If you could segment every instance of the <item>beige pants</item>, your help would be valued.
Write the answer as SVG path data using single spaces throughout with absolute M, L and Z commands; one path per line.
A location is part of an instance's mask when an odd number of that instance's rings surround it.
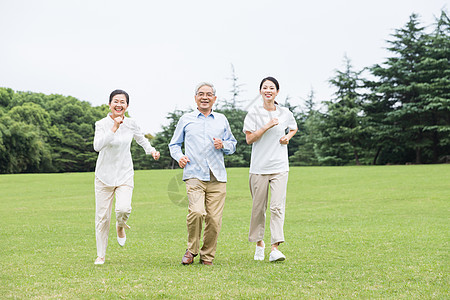
M 285 215 L 286 194 L 288 178 L 288 172 L 281 172 L 283 173 L 269 174 L 250 174 L 249 181 L 250 189 L 253 201 L 252 213 L 251 218 L 249 234 L 249 242 L 257 242 L 263 240 L 264 236 L 266 215 L 267 206 L 268 202 L 269 188 L 271 193 L 270 206 L 271 217 L 270 222 L 271 240 L 271 244 L 284 242 L 284 234 L 283 230 Z
M 95 194 L 96 206 L 95 225 L 97 249 L 97 256 L 105 258 L 108 241 L 108 237 L 110 226 L 111 215 L 113 199 L 115 194 L 116 200 L 115 206 L 116 220 L 116 225 L 126 228 L 130 228 L 126 223 L 130 214 L 132 209 L 131 204 L 132 194 L 134 185 L 133 176 L 120 186 L 110 186 L 106 185 L 96 177 L 95 180 Z
M 217 181 L 211 172 L 211 181 L 203 181 L 196 179 L 186 179 L 186 187 L 189 204 L 188 209 L 187 221 L 188 239 L 187 247 L 190 252 L 195 255 L 200 253 L 200 259 L 204 261 L 208 261 L 212 262 L 215 256 L 218 237 L 221 227 L 223 210 L 226 196 L 226 183 Z M 205 227 L 203 237 L 203 244 L 200 250 L 200 242 L 203 220 L 205 220 Z

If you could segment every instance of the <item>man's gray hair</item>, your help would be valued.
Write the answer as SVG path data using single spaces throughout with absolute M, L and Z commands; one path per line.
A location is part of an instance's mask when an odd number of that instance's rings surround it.
M 212 84 L 208 82 L 203 82 L 199 83 L 196 87 L 195 91 L 195 95 L 197 95 L 199 89 L 204 86 L 208 86 L 212 88 L 214 96 L 216 92 L 216 90 L 213 84 Z

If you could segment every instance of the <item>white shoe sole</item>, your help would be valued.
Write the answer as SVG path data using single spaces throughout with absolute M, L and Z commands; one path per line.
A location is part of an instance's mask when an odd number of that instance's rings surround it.
M 278 250 L 273 250 L 270 255 L 269 257 L 269 261 L 271 262 L 275 262 L 284 261 L 286 259 L 285 255 Z
M 270 262 L 276 262 L 283 261 L 287 258 L 283 257 L 278 257 L 280 258 L 273 259 L 269 259 Z

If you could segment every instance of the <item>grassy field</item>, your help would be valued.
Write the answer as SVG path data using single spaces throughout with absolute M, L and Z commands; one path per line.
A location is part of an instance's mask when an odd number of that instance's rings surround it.
M 450 165 L 420 165 L 415 166 L 345 167 L 307 167 L 291 168 L 289 183 L 285 229 L 286 242 L 280 248 L 288 258 L 283 263 L 253 262 L 254 245 L 247 241 L 251 204 L 248 186 L 248 169 L 229 169 L 228 193 L 215 263 L 212 267 L 198 265 L 184 266 L 179 263 L 186 247 L 186 213 L 184 185 L 179 182 L 181 170 L 136 171 L 135 189 L 126 246 L 121 248 L 117 245 L 113 221 L 105 266 L 94 266 L 95 254 L 93 173 L 0 175 L 1 204 L 0 247 L 0 298 L 40 299 L 57 298 L 107 299 L 134 298 L 200 298 L 204 299 L 231 298 L 309 299 L 338 298 L 449 299 L 449 251 Z M 270 233 L 267 226 L 265 243 L 270 244 Z

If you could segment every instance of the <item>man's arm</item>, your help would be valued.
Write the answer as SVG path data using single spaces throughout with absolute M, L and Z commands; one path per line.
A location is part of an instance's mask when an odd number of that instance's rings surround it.
M 168 146 L 169 148 L 171 157 L 176 160 L 179 164 L 182 169 L 186 165 L 189 160 L 183 153 L 181 149 L 182 144 L 184 141 L 185 136 L 184 129 L 184 125 L 183 118 L 181 118 L 178 122 L 172 138 Z
M 225 154 L 227 155 L 235 153 L 236 147 L 237 142 L 231 131 L 231 129 L 229 125 L 228 120 L 225 118 L 226 125 L 224 131 L 223 142 L 222 140 L 223 146 L 222 148 L 224 153 Z

